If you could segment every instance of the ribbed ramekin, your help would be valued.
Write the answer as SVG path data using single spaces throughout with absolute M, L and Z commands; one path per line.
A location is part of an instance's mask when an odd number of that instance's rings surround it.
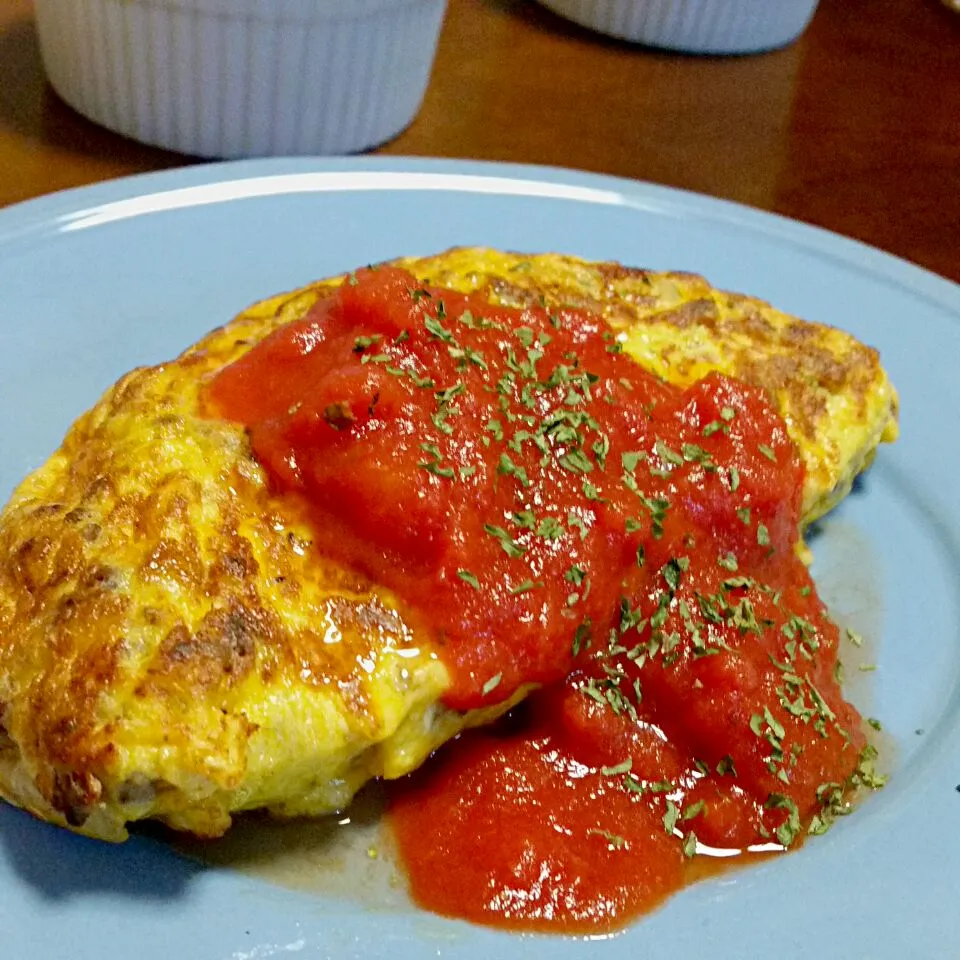
M 349 153 L 372 147 L 396 135 L 412 121 L 420 107 L 432 67 L 446 0 L 35 0 L 38 31 L 46 72 L 56 92 L 80 113 L 113 130 L 143 142 L 194 155 L 216 157 Z
M 542 5 L 567 18 L 596 31 L 629 41 L 686 52 L 724 54 L 750 53 L 780 47 L 792 42 L 804 31 L 815 11 L 818 0 L 538 0 Z

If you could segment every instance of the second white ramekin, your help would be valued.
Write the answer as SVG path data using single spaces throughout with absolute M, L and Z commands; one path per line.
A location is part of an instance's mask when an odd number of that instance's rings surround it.
M 733 54 L 757 52 L 784 46 L 798 37 L 804 31 L 815 11 L 819 0 L 537 0 L 544 6 L 573 21 L 602 33 L 633 42 L 692 53 Z

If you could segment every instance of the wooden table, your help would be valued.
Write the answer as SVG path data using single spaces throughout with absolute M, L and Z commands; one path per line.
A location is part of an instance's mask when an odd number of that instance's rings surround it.
M 380 152 L 554 164 L 655 181 L 732 199 L 815 223 L 869 242 L 960 281 L 960 17 L 934 0 L 823 0 L 809 30 L 797 44 L 778 52 L 741 58 L 688 57 L 639 48 L 601 38 L 563 21 L 528 0 L 450 0 L 437 62 L 423 108 L 414 125 Z M 61 102 L 45 83 L 32 18 L 32 0 L 1 0 L 0 5 L 0 206 L 56 190 L 127 174 L 183 165 L 191 159 L 135 144 L 85 121 Z

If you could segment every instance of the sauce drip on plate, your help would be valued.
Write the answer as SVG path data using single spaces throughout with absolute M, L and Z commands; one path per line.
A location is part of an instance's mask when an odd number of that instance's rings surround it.
M 207 390 L 213 411 L 247 425 L 255 453 L 279 489 L 307 498 L 316 522 L 316 549 L 367 574 L 420 612 L 451 675 L 445 704 L 461 711 L 492 705 L 533 684 L 540 689 L 504 728 L 465 736 L 399 789 L 390 813 L 415 900 L 438 912 L 516 928 L 585 931 L 617 927 L 683 883 L 696 854 L 781 850 L 845 810 L 849 788 L 872 777 L 870 749 L 834 677 L 839 637 L 795 551 L 803 470 L 780 417 L 757 389 L 714 374 L 682 392 L 627 359 L 604 320 L 584 311 L 495 308 L 483 298 L 422 285 L 402 269 L 361 270 L 299 322 L 283 327 L 217 376 Z

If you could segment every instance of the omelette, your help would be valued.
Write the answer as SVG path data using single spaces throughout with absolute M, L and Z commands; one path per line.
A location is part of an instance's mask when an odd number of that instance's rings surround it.
M 263 807 L 278 816 L 318 815 L 342 809 L 367 780 L 404 776 L 466 727 L 490 723 L 526 695 L 527 686 L 490 708 L 460 712 L 442 703 L 450 679 L 429 629 L 389 591 L 312 550 L 312 525 L 296 500 L 275 493 L 242 425 L 202 415 L 202 385 L 278 328 L 302 317 L 345 280 L 341 276 L 256 304 L 166 364 L 131 371 L 73 425 L 57 453 L 18 486 L 0 519 L 0 796 L 43 819 L 107 841 L 124 840 L 130 822 L 150 818 L 204 838 L 224 834 L 234 813 Z M 882 443 L 897 436 L 897 396 L 874 351 L 839 330 L 793 318 L 754 298 L 718 291 L 697 275 L 648 271 L 552 254 L 530 256 L 483 249 L 456 249 L 433 257 L 395 260 L 425 284 L 481 295 L 502 306 L 580 307 L 603 315 L 629 356 L 670 383 L 685 386 L 716 370 L 763 388 L 781 414 L 804 464 L 803 517 L 809 523 L 838 503 Z

